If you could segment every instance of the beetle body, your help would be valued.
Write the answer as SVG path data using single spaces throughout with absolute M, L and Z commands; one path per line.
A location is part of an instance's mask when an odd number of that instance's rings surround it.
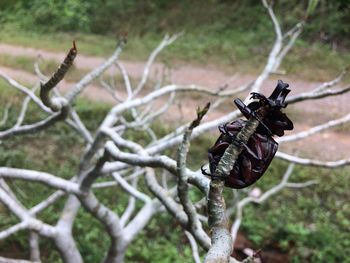
M 264 119 L 259 120 L 260 123 L 254 133 L 249 139 L 247 144 L 240 143 L 244 149 L 238 157 L 229 175 L 225 177 L 225 186 L 238 189 L 250 186 L 258 180 L 264 173 L 270 164 L 278 148 L 278 143 L 272 137 L 273 135 L 284 136 L 284 130 L 289 130 L 293 129 L 293 124 L 287 116 L 281 112 L 281 108 L 288 106 L 283 102 L 290 91 L 288 88 L 288 84 L 278 81 L 278 85 L 268 99 L 264 95 L 257 93 L 253 93 L 252 97 L 258 100 L 246 105 L 240 100 L 236 98 L 235 103 L 242 113 L 248 120 L 251 116 L 255 116 L 255 112 L 261 107 L 269 107 Z M 208 151 L 209 164 L 211 176 L 215 174 L 216 168 L 221 158 L 228 146 L 232 143 L 236 136 L 246 123 L 246 121 L 241 119 L 219 126 L 219 130 L 221 134 L 213 146 Z

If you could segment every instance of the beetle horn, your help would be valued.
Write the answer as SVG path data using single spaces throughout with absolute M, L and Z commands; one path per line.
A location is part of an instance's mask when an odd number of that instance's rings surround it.
M 271 105 L 271 106 L 278 107 L 285 107 L 287 106 L 284 102 L 286 98 L 286 97 L 290 91 L 290 89 L 288 89 L 289 85 L 288 83 L 284 83 L 282 80 L 278 80 L 277 86 L 276 87 L 268 99 Z

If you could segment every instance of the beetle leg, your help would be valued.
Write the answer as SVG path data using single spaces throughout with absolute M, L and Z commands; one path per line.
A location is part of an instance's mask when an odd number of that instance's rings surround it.
M 226 124 L 222 124 L 218 126 L 219 131 L 224 134 L 228 134 L 229 133 L 227 129 L 228 122 L 224 123 Z
M 224 124 L 219 126 L 219 129 L 221 133 L 229 137 L 232 143 L 233 140 L 234 142 L 234 140 L 236 136 L 235 134 L 230 131 L 229 130 L 227 127 L 230 123 L 228 123 L 228 122 Z
M 238 109 L 242 112 L 244 116 L 248 119 L 253 115 L 253 111 L 246 105 L 245 105 L 243 101 L 237 98 L 237 99 L 234 100 L 234 102 Z
M 261 125 L 265 128 L 268 134 L 268 135 L 272 136 L 272 133 L 268 127 L 264 124 L 262 120 L 261 120 L 257 117 L 255 112 L 250 109 L 249 107 L 244 104 L 244 102 L 239 99 L 235 99 L 234 102 L 238 108 L 243 114 L 247 119 L 248 119 L 253 116 L 254 117 L 258 120 Z M 256 94 L 261 97 L 262 95 L 258 93 L 253 93 L 253 97 Z M 265 100 L 267 99 L 264 96 Z
M 265 125 L 263 121 L 262 121 L 258 118 L 255 116 L 255 114 L 252 115 L 259 121 L 260 125 L 262 125 L 266 131 L 267 133 L 268 134 L 266 135 L 273 136 L 273 134 L 269 128 Z
M 255 182 L 260 176 L 257 176 L 260 174 L 255 170 L 260 166 L 264 164 L 263 160 L 262 159 L 258 159 L 257 162 L 261 164 L 260 165 L 256 163 L 252 160 L 247 158 L 244 158 L 242 161 L 242 168 L 241 166 L 242 171 L 242 175 L 243 175 L 246 186 L 248 186 Z
M 206 172 L 205 168 L 204 170 L 204 164 L 203 166 L 202 164 L 201 169 L 202 174 L 208 176 L 213 179 L 217 179 L 222 180 L 224 181 L 226 178 L 226 176 L 220 176 L 216 175 Z
M 236 178 L 231 177 L 227 179 L 226 184 L 228 186 L 233 188 L 238 189 L 244 188 L 248 186 L 247 183 L 241 180 Z
M 262 94 L 254 92 L 249 93 L 252 95 L 251 98 L 252 99 L 257 99 L 264 102 L 264 104 L 268 103 L 268 101 L 266 97 Z
M 210 173 L 206 172 L 205 168 L 204 170 L 204 164 L 203 166 L 202 164 L 201 169 L 202 174 L 207 176 L 211 177 L 214 176 Z
M 230 124 L 228 122 L 224 124 L 219 126 L 219 131 L 223 134 L 229 137 L 232 143 L 232 140 L 233 142 L 236 136 L 231 132 L 229 130 L 226 126 Z

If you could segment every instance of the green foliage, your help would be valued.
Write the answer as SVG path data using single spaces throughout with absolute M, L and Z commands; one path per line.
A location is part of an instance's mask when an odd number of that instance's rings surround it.
M 11 4 L 7 4 L 0 15 L 4 21 L 0 31 L 0 41 L 50 50 L 62 51 L 68 49 L 73 38 L 77 41 L 80 54 L 108 56 L 115 47 L 118 33 L 128 31 L 130 40 L 122 55 L 122 59 L 146 60 L 147 56 L 157 45 L 165 33 L 185 31 L 184 36 L 164 51 L 161 61 L 174 66 L 167 61 L 189 61 L 203 65 L 212 64 L 218 65 L 222 70 L 231 72 L 238 71 L 242 73 L 256 73 L 260 71 L 273 41 L 274 35 L 270 19 L 259 1 L 208 1 L 204 5 L 202 1 L 192 1 L 189 9 L 187 1 L 116 1 L 112 0 L 98 1 L 85 1 L 80 5 L 78 0 L 67 0 L 51 1 L 45 0 L 23 1 L 18 0 Z M 349 1 L 332 1 L 320 0 L 312 15 L 308 18 L 302 39 L 298 41 L 281 67 L 291 74 L 296 74 L 300 77 L 315 81 L 327 81 L 349 64 L 350 55 L 343 49 L 348 45 L 350 22 Z M 307 2 L 283 1 L 275 1 L 274 8 L 283 29 L 287 29 L 306 15 Z M 16 61 L 12 58 L 1 56 L 0 61 L 4 65 L 17 63 L 27 70 L 33 71 L 28 59 L 24 61 Z M 67 75 L 67 79 L 74 81 L 80 78 L 85 71 L 77 70 Z M 71 5 L 80 10 L 72 14 L 63 14 Z M 84 27 L 76 21 L 86 21 Z M 48 19 L 42 22 L 38 17 Z M 26 17 L 27 12 L 33 15 Z M 64 48 L 61 43 L 67 43 Z M 62 23 L 70 25 L 64 27 Z M 45 10 L 45 15 L 40 14 Z
M 11 11 L 5 13 L 7 20 L 11 23 L 17 24 L 22 27 L 28 29 L 33 29 L 33 27 L 40 30 L 59 31 L 87 30 L 89 23 L 88 9 L 89 5 L 87 1 L 73 0 L 65 0 L 51 1 L 36 0 L 32 1 L 18 1 L 8 9 Z
M 126 254 L 126 262 L 158 262 L 162 263 L 173 262 L 193 262 L 191 254 L 191 249 L 187 239 L 183 233 L 180 226 L 167 214 L 158 214 L 150 222 L 147 228 L 143 231 L 140 234 Z
M 350 240 L 348 237 L 350 210 L 346 200 L 350 197 L 347 190 L 349 185 L 348 178 L 349 169 L 339 169 L 330 171 L 325 169 L 315 169 L 296 167 L 290 181 L 304 181 L 317 178 L 321 180 L 317 186 L 313 186 L 299 190 L 286 189 L 260 206 L 251 205 L 246 208 L 244 212 L 244 219 L 242 223 L 242 229 L 247 235 L 249 240 L 253 241 L 257 248 L 266 247 L 277 247 L 282 250 L 287 251 L 292 255 L 291 262 L 343 262 L 347 257 L 345 253 L 349 252 L 349 245 Z M 277 182 L 281 176 L 282 166 L 276 169 L 276 162 L 274 162 L 272 167 L 262 180 L 257 185 L 264 188 Z
M 318 0 L 309 0 L 308 5 L 306 12 L 306 15 L 309 16 L 311 15 L 315 12 L 316 8 L 320 1 Z
M 2 19 L 7 23 L 15 24 L 27 30 L 45 32 L 69 31 L 68 32 L 76 31 L 88 33 L 107 34 L 115 35 L 126 31 L 134 37 L 142 37 L 148 34 L 165 34 L 165 33 L 185 30 L 192 33 L 198 37 L 202 35 L 213 38 L 226 35 L 232 31 L 248 33 L 253 30 L 260 38 L 271 31 L 266 29 L 271 25 L 264 9 L 259 1 L 228 1 L 210 0 L 202 1 L 198 0 L 189 2 L 184 0 L 178 1 L 165 1 L 161 0 L 153 1 L 94 0 L 90 1 L 74 0 L 36 0 L 30 1 L 19 0 L 2 2 Z M 275 1 L 274 7 L 277 13 L 283 18 L 284 26 L 289 26 L 300 18 L 309 17 L 311 26 L 307 26 L 306 33 L 311 41 L 315 39 L 330 42 L 345 42 L 349 45 L 349 40 L 344 33 L 349 33 L 350 23 L 350 4 L 348 0 L 336 1 L 327 0 L 291 1 Z M 258 30 L 260 26 L 265 30 Z M 329 39 L 324 39 L 325 35 Z

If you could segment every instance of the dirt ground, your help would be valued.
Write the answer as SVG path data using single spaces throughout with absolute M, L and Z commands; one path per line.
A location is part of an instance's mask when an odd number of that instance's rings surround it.
M 282 150 L 288 152 L 293 152 L 297 149 L 301 157 L 314 158 L 318 158 L 322 160 L 335 160 L 343 158 L 349 158 L 350 140 L 349 133 L 344 129 L 340 131 L 329 130 L 301 141 L 294 142 L 291 144 L 281 145 Z M 231 75 L 220 70 L 216 69 L 214 65 L 196 66 L 186 63 L 178 63 L 171 70 L 171 82 L 177 84 L 194 84 L 216 90 L 226 84 L 230 89 L 248 83 L 254 80 L 256 76 L 252 75 L 242 75 L 235 72 Z M 350 112 L 350 93 L 342 95 L 319 100 L 308 101 L 289 106 L 288 110 L 293 113 L 295 126 L 293 133 L 307 129 L 314 125 L 320 124 L 326 121 L 343 116 Z M 203 105 L 207 101 L 213 99 L 209 97 L 186 95 L 181 97 L 182 107 L 174 106 L 171 110 L 172 114 L 167 114 L 165 120 L 173 122 L 182 122 L 186 119 L 189 120 L 194 117 L 196 106 Z M 64 59 L 65 53 L 58 53 L 35 49 L 5 44 L 0 44 L 0 54 L 5 54 L 13 56 L 23 56 L 36 58 L 39 54 L 43 59 L 52 60 L 56 60 L 58 64 Z M 291 88 L 291 95 L 311 90 L 321 83 L 305 81 L 295 76 L 273 76 L 272 77 L 263 84 L 262 92 L 268 95 L 276 85 L 276 81 L 281 78 L 285 82 L 289 83 Z M 115 101 L 106 90 L 97 85 L 90 85 L 83 95 L 92 100 L 113 104 Z M 23 71 L 11 68 L 0 67 L 0 69 L 14 79 L 23 83 L 36 83 L 38 80 L 33 69 L 33 74 Z M 76 57 L 75 66 L 79 69 L 92 69 L 104 62 L 105 58 L 88 56 L 80 54 Z M 140 62 L 122 61 L 130 76 L 134 79 L 141 79 L 145 61 Z M 223 115 L 235 109 L 232 103 L 226 103 L 211 113 L 207 118 L 212 119 Z M 161 63 L 155 63 L 152 68 L 150 75 L 153 80 L 157 79 L 164 67 Z M 63 93 L 75 84 L 64 81 L 59 85 Z M 116 69 L 111 68 L 108 73 L 117 73 Z

